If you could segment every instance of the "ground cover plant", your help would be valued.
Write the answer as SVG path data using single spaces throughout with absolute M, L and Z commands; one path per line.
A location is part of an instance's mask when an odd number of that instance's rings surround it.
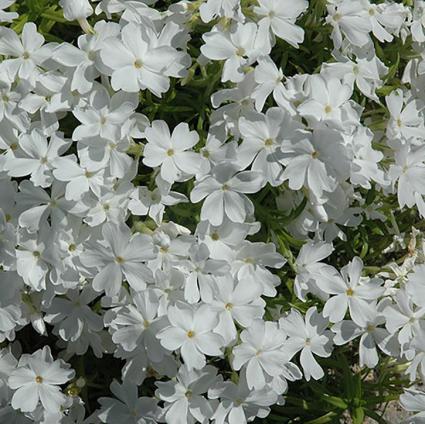
M 390 402 L 398 402 L 411 416 L 404 422 L 425 424 L 425 246 L 422 232 L 425 227 L 425 1 L 313 0 L 0 0 L 0 423 L 88 424 L 295 423 L 304 424 L 386 422 L 385 409 Z

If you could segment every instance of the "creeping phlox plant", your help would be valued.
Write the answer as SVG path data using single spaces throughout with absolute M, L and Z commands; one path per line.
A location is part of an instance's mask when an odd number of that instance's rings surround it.
M 425 0 L 317 0 L 0 0 L 0 424 L 84 424 L 299 423 L 303 424 L 385 422 L 387 403 L 398 401 L 409 413 L 408 423 L 425 423 L 425 245 L 422 233 L 425 222 Z

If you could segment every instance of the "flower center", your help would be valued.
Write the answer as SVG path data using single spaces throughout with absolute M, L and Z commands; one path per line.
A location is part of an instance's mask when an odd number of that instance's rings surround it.
M 91 50 L 90 50 L 87 55 L 87 56 L 89 60 L 94 61 L 96 58 L 96 52 Z
M 354 295 L 354 290 L 352 288 L 348 288 L 346 291 L 346 295 L 350 297 Z
M 170 157 L 174 155 L 175 151 L 174 153 L 174 150 L 171 148 L 167 150 L 167 156 L 171 156 Z
M 237 48 L 236 53 L 237 56 L 242 57 L 246 54 L 245 48 L 244 50 L 242 47 L 238 47 L 240 48 Z
M 187 332 L 187 337 L 189 338 L 193 338 L 195 335 L 194 331 L 190 330 Z
M 75 251 L 77 247 L 76 244 L 72 243 L 68 246 L 68 250 L 71 252 L 74 252 Z
M 41 384 L 43 382 L 43 378 L 41 376 L 37 376 L 35 377 L 35 381 L 37 384 Z
M 123 264 L 125 261 L 123 257 L 119 256 L 118 255 L 115 259 L 118 264 Z
M 231 311 L 233 309 L 233 305 L 232 303 L 228 303 L 225 305 L 225 309 L 229 311 Z
M 326 105 L 324 110 L 326 114 L 330 114 L 332 112 L 332 108 L 329 104 L 327 105 Z
M 264 142 L 265 146 L 269 147 L 273 145 L 273 140 L 270 138 L 266 139 Z
M 26 51 L 23 53 L 23 57 L 22 55 L 23 59 L 24 59 L 26 60 L 30 58 L 30 54 Z
M 213 232 L 211 235 L 212 240 L 216 241 L 220 239 L 218 238 L 220 238 L 218 233 L 217 232 Z
M 67 390 L 67 394 L 71 397 L 77 397 L 79 393 L 79 391 L 76 387 L 72 387 Z
M 143 66 L 143 62 L 139 59 L 134 62 L 134 67 L 137 69 L 141 69 Z

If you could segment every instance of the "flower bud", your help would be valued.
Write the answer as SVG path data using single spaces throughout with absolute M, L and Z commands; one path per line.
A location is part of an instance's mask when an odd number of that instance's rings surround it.
M 64 16 L 69 21 L 77 20 L 85 33 L 90 34 L 94 33 L 93 29 L 87 20 L 87 17 L 93 14 L 93 9 L 88 0 L 60 0 L 59 4 L 63 8 Z
M 93 14 L 93 9 L 88 0 L 60 0 L 59 4 L 62 7 L 65 19 L 70 21 L 84 19 Z

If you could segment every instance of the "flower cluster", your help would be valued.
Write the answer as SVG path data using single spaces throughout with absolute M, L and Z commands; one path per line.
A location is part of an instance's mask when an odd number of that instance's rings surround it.
M 73 42 L 48 41 L 33 22 L 0 28 L 0 263 L 0 392 L 0 421 L 15 423 L 214 423 L 243 424 L 268 415 L 273 405 L 283 405 L 293 382 L 319 380 L 326 374 L 321 358 L 329 358 L 339 346 L 355 344 L 360 367 L 375 368 L 384 355 L 409 364 L 407 373 L 413 384 L 425 376 L 425 250 L 414 232 L 405 258 L 373 275 L 356 252 L 339 267 L 330 263 L 336 245 L 345 242 L 364 221 L 386 222 L 388 212 L 377 199 L 394 198 L 393 207 L 409 208 L 425 218 L 425 1 L 416 0 L 412 6 L 390 1 L 348 0 L 309 1 L 305 0 L 182 0 L 163 9 L 154 1 L 60 0 L 64 21 L 77 21 L 84 32 Z M 328 61 L 316 64 L 316 71 L 284 73 L 284 52 L 298 52 L 315 21 L 334 46 Z M 112 356 L 121 366 L 108 397 L 99 397 L 95 412 L 86 407 L 91 383 L 77 361 L 90 356 L 95 365 Z M 198 126 L 174 118 L 192 99 L 182 96 L 180 106 L 161 106 L 173 88 L 174 97 L 201 74 L 212 82 L 202 89 L 210 113 L 199 112 Z M 396 88 L 387 83 L 399 69 L 383 62 L 380 48 L 410 42 L 414 51 Z M 424 422 L 425 394 L 419 387 L 407 389 L 401 400 L 406 409 L 418 413 L 415 423 Z M 7 23 L 19 18 L 16 12 L 3 11 L 13 5 L 14 0 L 0 0 L 0 21 Z M 38 333 L 37 349 L 23 345 L 25 330 Z M 397 244 L 403 241 L 392 214 L 395 237 L 387 252 L 397 252 Z M 327 3 L 320 20 L 312 18 L 318 3 Z M 276 215 L 263 204 L 266 200 L 275 205 Z M 373 119 L 375 112 L 386 118 L 380 123 Z M 292 300 L 281 288 L 288 285 Z M 203 33 L 191 34 L 195 24 Z

